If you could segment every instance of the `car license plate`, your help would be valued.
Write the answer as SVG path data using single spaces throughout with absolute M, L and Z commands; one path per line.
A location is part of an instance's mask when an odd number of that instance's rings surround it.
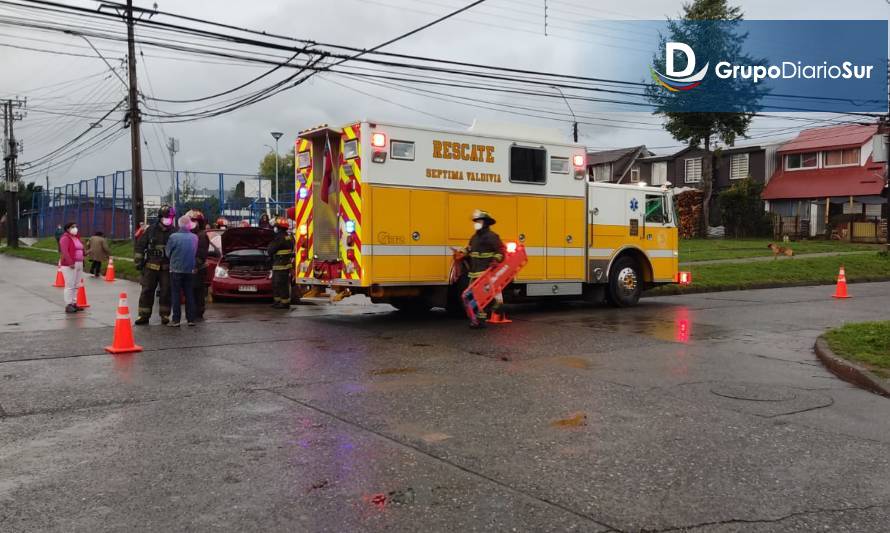
M 254 285 L 240 285 L 239 288 L 239 292 L 257 292 L 257 287 Z

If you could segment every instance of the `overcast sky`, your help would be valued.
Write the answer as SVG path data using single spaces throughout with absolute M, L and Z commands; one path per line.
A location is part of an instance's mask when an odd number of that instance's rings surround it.
M 568 141 L 572 124 L 523 117 L 436 100 L 326 75 L 258 104 L 215 118 L 181 124 L 143 124 L 143 163 L 146 168 L 169 169 L 169 157 L 163 144 L 170 135 L 181 140 L 176 168 L 212 172 L 253 173 L 273 141 L 269 131 L 284 131 L 280 149 L 289 150 L 298 130 L 321 123 L 340 125 L 363 117 L 456 129 L 476 119 L 560 128 Z M 387 51 L 595 77 L 621 58 L 621 49 L 613 46 L 623 24 L 602 22 L 611 19 L 660 19 L 680 13 L 680 0 L 549 0 L 550 36 L 543 36 L 543 0 L 490 0 L 472 10 L 388 47 Z M 81 38 L 0 24 L 0 97 L 28 96 L 32 112 L 15 126 L 24 145 L 23 161 L 33 160 L 60 146 L 90 126 L 90 117 L 101 116 L 126 95 L 125 88 L 98 57 L 72 57 L 5 46 L 9 45 L 95 55 Z M 373 46 L 464 5 L 469 0 L 287 0 L 159 0 L 158 9 L 308 39 L 362 47 Z M 255 65 L 209 64 L 215 60 L 145 47 L 138 73 L 141 92 L 152 96 L 171 99 L 194 98 L 229 89 L 269 68 Z M 889 19 L 889 0 L 752 0 L 739 2 L 747 19 Z M 656 127 L 658 120 L 647 112 L 620 114 L 621 119 L 653 124 L 581 126 L 582 142 L 597 149 L 645 144 L 660 152 L 670 152 L 678 142 Z M 51 185 L 55 186 L 130 167 L 129 134 L 104 149 L 48 170 Z M 93 43 L 118 67 L 126 46 L 94 38 Z M 758 119 L 751 133 L 768 132 L 800 123 Z M 0 16 L 35 16 L 27 11 L 0 6 Z M 161 178 L 146 176 L 146 193 L 156 192 Z M 515 103 L 515 97 L 487 94 L 486 98 Z M 77 0 L 68 3 L 95 8 L 96 2 Z M 574 103 L 576 113 L 592 112 L 582 103 Z M 556 110 L 560 101 L 549 101 L 541 104 Z M 136 0 L 138 6 L 150 8 L 153 1 Z M 375 96 L 368 96 L 340 86 L 336 82 Z M 631 33 L 623 40 L 631 47 L 635 39 Z M 50 113 L 76 113 L 84 119 Z M 585 30 L 585 20 L 600 20 Z M 27 178 L 43 182 L 44 174 Z

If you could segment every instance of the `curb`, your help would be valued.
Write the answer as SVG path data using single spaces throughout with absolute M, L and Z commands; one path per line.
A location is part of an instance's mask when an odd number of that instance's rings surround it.
M 838 356 L 830 348 L 824 338 L 820 336 L 816 341 L 814 348 L 816 355 L 831 372 L 841 379 L 874 393 L 890 398 L 890 385 L 884 380 L 865 368 Z

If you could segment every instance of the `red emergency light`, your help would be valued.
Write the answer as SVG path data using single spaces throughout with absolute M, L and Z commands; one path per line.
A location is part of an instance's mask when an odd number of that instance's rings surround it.
M 507 242 L 506 245 L 506 249 L 507 253 L 515 253 L 517 248 L 517 243 L 515 242 Z
M 386 134 L 378 132 L 372 134 L 371 141 L 372 146 L 380 148 L 384 147 L 386 144 Z
M 583 155 L 578 154 L 573 157 L 573 163 L 575 167 L 581 168 L 585 166 L 585 156 Z
M 691 285 L 692 281 L 692 277 L 691 272 L 678 272 L 678 283 L 681 285 Z

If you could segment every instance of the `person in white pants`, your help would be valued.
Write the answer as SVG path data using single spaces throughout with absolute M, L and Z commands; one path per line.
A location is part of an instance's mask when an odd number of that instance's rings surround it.
M 78 229 L 76 223 L 67 223 L 64 227 L 64 232 L 59 242 L 62 271 L 65 282 L 64 296 L 65 308 L 66 313 L 73 313 L 84 310 L 76 305 L 76 295 L 83 276 L 84 246 L 78 236 Z

